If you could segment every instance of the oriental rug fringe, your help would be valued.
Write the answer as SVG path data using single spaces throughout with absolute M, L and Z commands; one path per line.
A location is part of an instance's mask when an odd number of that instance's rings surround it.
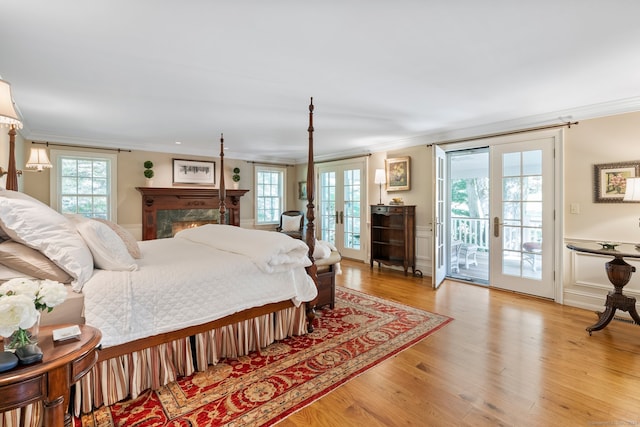
M 205 371 L 181 379 L 154 391 L 147 391 L 136 399 L 97 409 L 93 413 L 82 416 L 82 427 L 151 426 L 270 426 L 325 395 L 329 392 L 384 360 L 411 346 L 450 322 L 451 318 L 425 311 L 344 288 L 336 288 L 336 308 L 320 311 L 311 334 L 289 338 L 271 345 L 257 353 L 234 360 L 224 360 Z

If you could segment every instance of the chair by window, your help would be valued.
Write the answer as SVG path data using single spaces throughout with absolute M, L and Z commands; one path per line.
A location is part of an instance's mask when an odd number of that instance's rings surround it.
M 471 264 L 478 266 L 477 258 L 477 254 L 478 246 L 474 244 L 462 244 L 459 255 L 459 261 L 460 263 L 464 262 L 464 268 L 468 269 Z
M 530 263 L 534 272 L 537 272 L 539 260 L 538 259 L 542 253 L 542 249 L 541 242 L 525 242 L 522 246 L 523 251 L 522 256 L 524 261 L 526 261 Z
M 462 245 L 463 247 L 463 242 L 458 240 L 453 240 L 451 243 L 451 248 L 450 267 L 451 273 L 459 273 L 460 253 Z
M 302 234 L 304 222 L 304 215 L 301 211 L 291 210 L 282 213 L 280 217 L 280 223 L 276 230 L 280 232 L 284 233 L 292 237 L 302 239 Z

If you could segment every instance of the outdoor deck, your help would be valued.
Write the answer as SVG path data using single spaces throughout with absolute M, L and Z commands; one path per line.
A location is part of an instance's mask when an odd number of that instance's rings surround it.
M 489 284 L 489 265 L 488 252 L 479 250 L 475 254 L 476 266 L 473 261 L 473 255 L 471 255 L 467 266 L 466 254 L 462 254 L 459 261 L 457 271 L 452 267 L 448 273 L 448 277 L 475 283 L 484 284 Z M 537 267 L 539 264 L 539 258 L 536 261 L 536 270 L 527 259 L 521 263 L 519 259 L 510 259 L 508 258 L 504 260 L 504 273 L 520 277 L 520 276 L 541 279 L 541 273 Z M 537 257 L 540 255 L 531 255 Z

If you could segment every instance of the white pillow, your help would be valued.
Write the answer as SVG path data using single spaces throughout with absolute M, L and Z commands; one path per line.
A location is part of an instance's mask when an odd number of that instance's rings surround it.
M 29 200 L 37 204 L 44 206 L 46 206 L 45 204 L 34 198 L 23 193 L 17 191 L 2 189 L 0 186 L 1 191 L 0 192 L 0 196 L 5 197 L 12 199 Z M 6 241 L 7 240 L 11 240 L 11 237 L 0 227 L 0 240 Z
M 132 234 L 127 230 L 121 226 L 116 223 L 104 219 L 94 218 L 94 220 L 101 222 L 105 224 L 111 228 L 122 240 L 133 258 L 138 259 L 142 258 L 141 252 L 138 243 Z
M 315 243 L 313 257 L 317 260 L 323 259 L 329 257 L 331 253 L 331 250 L 328 245 L 325 244 L 321 241 L 316 240 Z
M 33 277 L 15 270 L 3 265 L 0 265 L 0 283 L 15 278 L 37 279 Z
M 86 221 L 76 221 L 76 228 L 88 246 L 93 256 L 95 266 L 100 269 L 118 271 L 132 271 L 137 270 L 138 266 L 128 250 L 125 244 L 115 231 L 107 225 L 98 221 L 87 219 Z
M 47 257 L 37 250 L 17 242 L 11 240 L 0 243 L 0 265 L 7 267 L 23 273 L 23 276 L 28 276 L 43 280 L 47 279 L 63 283 L 70 283 L 74 280 L 68 273 L 59 267 Z
M 0 193 L 0 227 L 14 240 L 39 251 L 61 268 L 70 274 L 74 279 L 71 285 L 75 291 L 79 292 L 84 284 L 93 275 L 93 259 L 89 249 L 80 235 L 76 232 L 73 224 L 64 216 L 42 203 L 26 195 L 7 190 Z
M 39 205 L 51 209 L 47 205 L 40 201 L 24 193 L 16 191 L 10 190 L 5 190 L 0 192 L 0 196 L 12 199 L 27 200 Z
M 286 215 L 282 215 L 282 231 L 287 232 L 295 231 L 299 231 L 300 227 L 301 215 L 291 216 Z

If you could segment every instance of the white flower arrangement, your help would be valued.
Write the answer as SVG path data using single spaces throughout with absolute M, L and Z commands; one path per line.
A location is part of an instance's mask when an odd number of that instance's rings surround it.
M 64 302 L 67 296 L 67 291 L 63 284 L 52 280 L 32 280 L 20 278 L 8 280 L 0 286 L 0 335 L 7 338 L 16 332 L 8 347 L 16 347 L 31 343 L 27 329 L 33 327 L 39 316 L 39 311 L 51 311 L 56 306 Z

